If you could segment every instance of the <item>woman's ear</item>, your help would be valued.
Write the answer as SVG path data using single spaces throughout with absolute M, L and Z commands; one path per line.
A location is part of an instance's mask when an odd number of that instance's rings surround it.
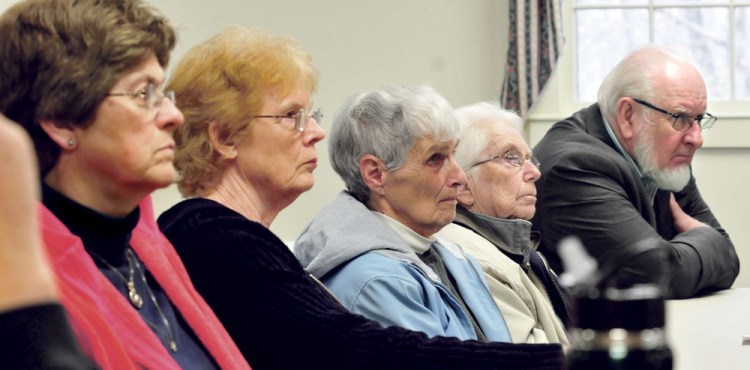
M 70 125 L 58 123 L 51 120 L 40 120 L 40 126 L 54 142 L 60 146 L 63 151 L 68 150 L 72 150 L 76 148 L 78 144 L 77 135 L 75 131 Z
M 474 205 L 475 201 L 472 191 L 473 184 L 467 177 L 467 181 L 465 184 L 458 186 L 458 192 L 457 196 L 459 204 L 461 204 L 465 208 L 470 209 Z
M 221 133 L 217 121 L 213 121 L 209 123 L 208 130 L 208 136 L 211 143 L 212 147 L 224 157 L 228 159 L 233 159 L 237 157 L 237 153 L 235 145 L 233 140 L 229 140 Z
M 359 159 L 359 167 L 363 180 L 370 190 L 372 194 L 384 194 L 384 178 L 386 175 L 383 162 L 377 157 L 368 153 Z

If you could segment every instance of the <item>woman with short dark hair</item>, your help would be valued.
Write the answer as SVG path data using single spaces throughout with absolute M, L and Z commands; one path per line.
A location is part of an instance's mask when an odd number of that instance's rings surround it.
M 155 225 L 149 193 L 173 183 L 176 173 L 172 163 L 174 147 L 172 132 L 183 123 L 183 116 L 175 106 L 172 93 L 163 91 L 166 65 L 175 43 L 175 30 L 160 13 L 139 0 L 28 0 L 13 6 L 0 17 L 0 34 L 3 40 L 0 49 L 0 111 L 25 128 L 33 139 L 40 165 L 42 185 L 41 225 L 45 244 L 59 287 L 59 296 L 85 353 L 103 368 L 200 369 L 249 367 L 217 318 L 194 289 L 180 259 Z

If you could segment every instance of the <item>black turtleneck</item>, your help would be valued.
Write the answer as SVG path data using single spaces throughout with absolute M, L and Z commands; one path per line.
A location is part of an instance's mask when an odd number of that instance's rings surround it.
M 86 250 L 99 269 L 122 295 L 130 302 L 126 281 L 131 275 L 131 265 L 126 257 L 126 250 L 130 245 L 131 233 L 140 220 L 140 211 L 138 207 L 125 217 L 112 217 L 84 206 L 76 202 L 43 183 L 42 190 L 42 202 L 74 235 L 80 237 Z M 172 356 L 183 369 L 212 369 L 217 367 L 207 351 L 197 339 L 182 317 L 174 308 L 164 292 L 139 259 L 133 255 L 140 269 L 134 267 L 133 281 L 137 291 L 143 300 L 143 306 L 136 310 L 165 346 Z M 177 345 L 178 352 L 171 352 L 168 343 L 169 337 L 168 330 L 154 300 L 168 321 Z

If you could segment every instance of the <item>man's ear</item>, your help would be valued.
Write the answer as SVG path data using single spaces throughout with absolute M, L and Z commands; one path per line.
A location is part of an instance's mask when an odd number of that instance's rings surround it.
M 221 133 L 217 121 L 211 121 L 208 126 L 208 136 L 211 143 L 212 147 L 224 157 L 229 159 L 233 159 L 237 157 L 237 152 L 233 140 L 227 138 L 225 134 Z
M 616 126 L 616 134 L 623 143 L 629 143 L 634 137 L 637 130 L 635 119 L 636 114 L 639 114 L 635 107 L 636 102 L 631 97 L 623 97 L 618 100 L 617 105 L 617 111 L 616 122 L 612 122 Z
M 69 125 L 55 122 L 51 120 L 40 120 L 40 126 L 54 142 L 64 150 L 72 150 L 78 145 L 77 135 L 74 129 Z
M 368 153 L 359 159 L 359 165 L 360 173 L 363 179 L 363 180 L 370 190 L 372 194 L 384 194 L 384 181 L 386 176 L 384 163 L 377 157 Z
M 458 195 L 457 193 L 458 202 L 463 206 L 468 209 L 472 207 L 475 201 L 472 191 L 473 183 L 467 179 L 466 183 L 458 187 Z

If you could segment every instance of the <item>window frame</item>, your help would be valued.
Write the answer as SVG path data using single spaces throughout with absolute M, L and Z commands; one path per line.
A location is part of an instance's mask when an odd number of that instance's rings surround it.
M 575 10 L 595 8 L 640 8 L 649 7 L 650 13 L 654 9 L 678 5 L 694 7 L 709 6 L 705 3 L 686 4 L 675 1 L 657 5 L 650 0 L 647 5 L 640 4 L 612 5 L 576 5 L 574 0 L 562 0 L 562 15 L 565 40 L 565 46 L 553 76 L 546 87 L 541 99 L 528 117 L 529 124 L 526 132 L 531 144 L 535 144 L 553 123 L 568 116 L 577 111 L 595 103 L 595 101 L 578 101 L 576 97 L 577 73 L 576 57 L 577 50 Z M 704 148 L 750 148 L 750 143 L 746 139 L 750 130 L 750 100 L 716 101 L 709 97 L 707 111 L 720 118 L 709 133 L 704 136 Z M 731 3 L 730 18 L 734 16 L 734 7 L 750 6 L 750 0 L 727 0 L 719 4 L 710 4 L 710 6 L 726 6 Z M 732 23 L 730 30 L 732 46 L 734 44 L 734 26 Z M 734 66 L 734 46 L 729 52 Z M 649 32 L 649 38 L 653 43 L 653 32 Z M 731 76 L 734 84 L 734 67 Z M 653 16 L 650 21 L 653 28 Z

